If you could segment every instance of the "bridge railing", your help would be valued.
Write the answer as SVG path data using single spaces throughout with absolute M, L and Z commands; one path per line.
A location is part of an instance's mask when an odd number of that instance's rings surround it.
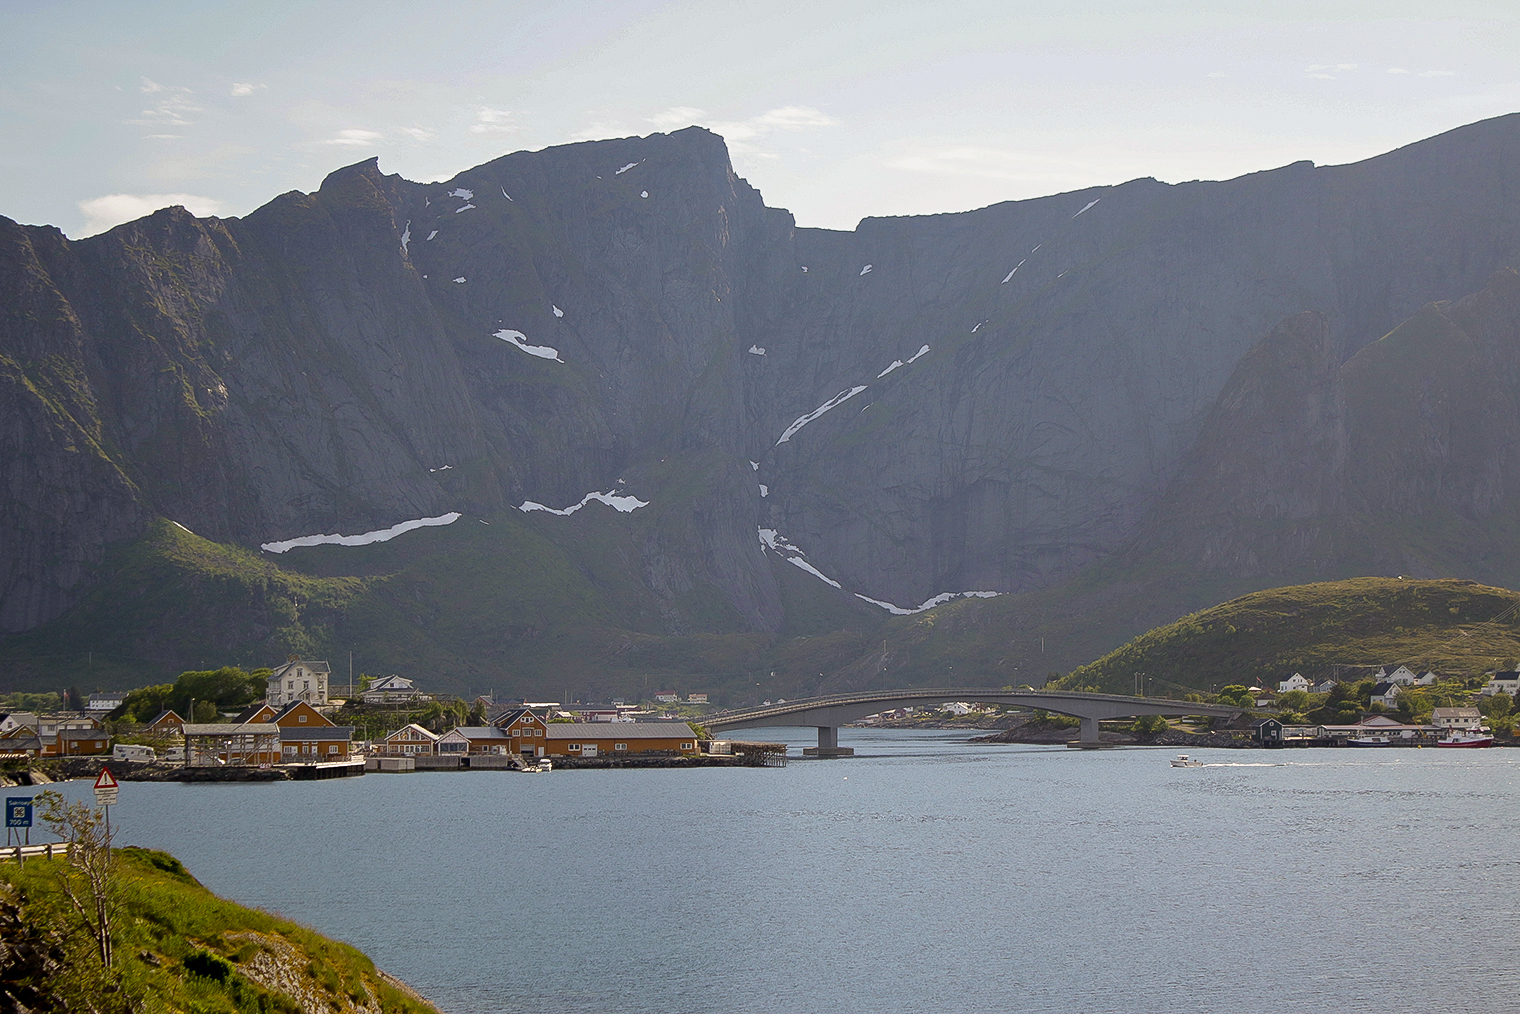
M 917 699 L 948 701 L 997 697 L 1007 702 L 1007 698 L 1046 699 L 1057 698 L 1068 701 L 1125 702 L 1143 700 L 1153 704 L 1173 704 L 1198 709 L 1199 713 L 1214 711 L 1240 711 L 1226 706 L 1182 701 L 1170 698 L 1137 698 L 1132 696 L 1073 691 L 1021 691 L 984 687 L 933 687 L 927 688 L 908 688 L 829 695 L 792 700 L 784 703 L 756 708 L 720 712 L 708 717 L 704 724 L 721 725 L 729 721 L 749 720 L 770 716 L 782 717 L 800 711 L 839 705 Z

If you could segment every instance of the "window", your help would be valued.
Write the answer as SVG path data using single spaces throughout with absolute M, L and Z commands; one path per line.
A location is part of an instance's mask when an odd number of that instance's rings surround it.
M 540 737 L 544 736 L 544 730 L 540 728 L 535 730 L 534 733 L 535 736 Z
M 573 751 L 579 751 L 581 747 L 579 743 L 571 743 L 567 745 L 567 749 Z
M 514 738 L 520 738 L 522 734 L 522 730 L 519 728 L 513 728 L 511 733 Z
M 685 742 L 681 743 L 681 749 L 694 749 L 694 744 Z
M 626 743 L 615 743 L 614 750 L 617 751 L 627 751 L 628 747 Z
M 337 754 L 341 751 L 338 744 L 330 744 L 328 748 L 328 754 Z
M 303 714 L 298 716 L 298 723 L 307 723 L 307 716 Z

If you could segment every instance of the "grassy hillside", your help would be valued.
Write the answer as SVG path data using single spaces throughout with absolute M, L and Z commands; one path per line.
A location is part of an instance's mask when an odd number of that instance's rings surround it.
M 640 576 L 636 541 L 659 532 L 660 516 L 619 515 L 595 505 L 568 517 L 509 512 L 412 532 L 386 543 L 362 547 L 318 546 L 272 556 L 212 542 L 163 520 L 144 538 L 113 550 L 97 586 L 81 605 L 47 626 L 0 642 L 0 690 L 121 689 L 171 682 L 179 672 L 236 664 L 248 669 L 280 663 L 291 653 L 330 660 L 339 679 L 346 676 L 348 651 L 354 651 L 355 673 L 402 673 L 440 691 L 596 699 L 668 688 L 712 693 L 714 702 L 736 703 L 770 695 L 797 696 L 865 650 L 885 617 L 778 560 L 774 569 L 792 625 L 778 634 L 747 631 L 716 589 L 699 585 L 661 600 Z M 690 631 L 673 637 L 671 626 Z
M 118 909 L 115 918 L 113 969 L 103 970 L 89 935 L 80 931 L 57 882 L 62 860 L 29 859 L 24 868 L 11 861 L 0 864 L 0 934 L 14 949 L 5 951 L 0 986 L 13 997 L 26 996 L 32 1009 L 119 1011 L 184 1011 L 206 1014 L 292 1014 L 321 1010 L 337 1014 L 436 1014 L 434 1008 L 382 973 L 358 950 L 289 921 L 221 899 L 202 887 L 174 857 L 162 852 L 131 848 L 117 850 Z
M 1520 655 L 1520 593 L 1466 581 L 1361 578 L 1272 589 L 1242 596 L 1152 630 L 1054 682 L 1064 689 L 1093 688 L 1109 692 L 1133 692 L 1137 672 L 1147 677 L 1158 692 L 1205 691 L 1230 683 L 1276 682 L 1298 671 L 1311 676 L 1332 672 L 1341 667 L 1401 663 L 1445 673 L 1478 673 L 1515 664 Z

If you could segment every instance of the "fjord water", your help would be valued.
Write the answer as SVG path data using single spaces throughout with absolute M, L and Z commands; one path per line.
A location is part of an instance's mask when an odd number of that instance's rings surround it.
M 1520 750 L 1199 751 L 1207 767 L 1175 770 L 1163 749 L 1100 751 L 967 744 L 965 734 L 843 730 L 860 755 L 843 761 L 794 761 L 784 769 L 561 771 L 536 777 L 502 773 L 376 775 L 337 781 L 264 785 L 125 784 L 113 814 L 125 842 L 172 850 L 210 889 L 352 942 L 452 1014 L 483 1012 L 1273 1011 L 1282 1009 L 1491 1011 L 1510 1008 L 1519 978 L 1506 951 L 1517 930 Z

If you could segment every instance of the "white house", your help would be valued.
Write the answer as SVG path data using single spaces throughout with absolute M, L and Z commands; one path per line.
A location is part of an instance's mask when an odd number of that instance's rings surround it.
M 1387 682 L 1399 686 L 1407 686 L 1416 684 L 1417 677 L 1407 666 L 1401 665 L 1394 668 L 1384 666 L 1374 674 L 1374 679 L 1380 682 Z
M 1489 681 L 1482 690 L 1482 695 L 1491 696 L 1501 692 L 1513 696 L 1520 692 L 1520 671 L 1502 671 L 1489 674 Z
M 1312 682 L 1297 672 L 1289 678 L 1279 682 L 1279 693 L 1284 693 L 1301 690 L 1306 691 L 1312 690 L 1313 686 Z
M 124 703 L 126 696 L 125 692 L 113 691 L 111 692 L 98 692 L 90 695 L 86 703 L 86 712 L 92 714 L 109 712 L 119 707 Z
M 1400 686 L 1391 682 L 1380 682 L 1372 689 L 1371 703 L 1381 704 L 1387 709 L 1397 708 L 1397 698 L 1401 690 Z
M 1439 677 L 1432 671 L 1427 670 L 1419 674 L 1416 678 L 1415 685 L 1422 686 L 1429 686 L 1433 685 L 1437 682 Z
M 359 695 L 363 701 L 370 704 L 406 702 L 431 700 L 430 696 L 415 688 L 414 681 L 393 674 L 375 680 Z
M 1328 678 L 1313 687 L 1313 692 L 1318 693 L 1330 693 L 1340 682 L 1332 678 Z
M 1475 731 L 1481 726 L 1482 719 L 1479 710 L 1475 707 L 1436 707 L 1432 715 L 1431 724 L 1442 729 L 1470 730 Z
M 303 661 L 297 657 L 273 670 L 267 681 L 266 700 L 269 705 L 277 708 L 302 700 L 316 708 L 328 704 L 328 686 L 330 667 L 326 661 Z

